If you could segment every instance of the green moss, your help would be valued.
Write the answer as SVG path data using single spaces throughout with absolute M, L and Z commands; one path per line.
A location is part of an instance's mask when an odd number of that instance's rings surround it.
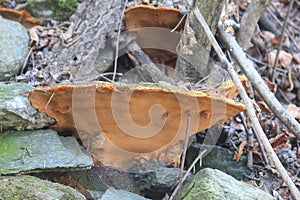
M 75 11 L 77 7 L 77 1 L 75 0 L 61 0 L 58 2 L 58 6 L 62 9 L 66 10 L 67 11 Z
M 0 177 L 0 199 L 11 200 L 31 200 L 50 199 L 67 200 L 72 199 L 85 200 L 84 196 L 79 193 L 75 190 L 67 186 L 55 183 L 52 183 L 48 181 L 41 180 L 37 178 L 29 176 L 17 176 L 15 177 L 9 176 L 5 177 Z
M 3 158 L 4 158 L 12 154 L 15 155 L 16 152 L 15 151 L 16 149 L 14 144 L 14 140 L 15 140 L 13 136 L 12 135 L 4 134 L 0 134 L 0 150 L 1 154 L 0 155 L 0 159 Z

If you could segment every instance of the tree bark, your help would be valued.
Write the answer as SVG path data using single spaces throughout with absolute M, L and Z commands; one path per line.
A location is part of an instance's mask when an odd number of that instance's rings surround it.
M 241 47 L 244 49 L 248 48 L 250 45 L 250 41 L 259 19 L 262 14 L 271 1 L 269 0 L 264 1 L 258 0 L 252 0 L 250 6 L 249 6 L 247 11 L 245 12 L 241 21 L 240 28 L 237 35 L 237 40 Z
M 210 69 L 209 65 L 209 61 L 211 49 L 211 45 L 203 29 L 199 23 L 196 19 L 193 13 L 189 13 L 187 20 L 187 24 L 183 35 L 179 45 L 178 56 L 178 60 L 177 60 L 175 77 L 176 81 L 184 79 L 187 81 L 196 82 L 209 74 Z M 218 0 L 208 1 L 200 0 L 197 6 L 204 17 L 206 21 L 213 33 L 217 32 L 216 31 L 216 25 L 219 20 L 224 3 L 224 0 Z

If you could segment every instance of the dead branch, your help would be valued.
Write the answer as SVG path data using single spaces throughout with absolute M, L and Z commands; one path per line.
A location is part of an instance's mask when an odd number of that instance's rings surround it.
M 231 51 L 236 61 L 240 67 L 243 72 L 251 82 L 256 90 L 266 103 L 271 110 L 290 131 L 300 140 L 300 124 L 292 117 L 289 114 L 282 106 L 279 102 L 274 95 L 265 84 L 262 78 L 254 68 L 252 64 L 246 57 L 246 56 L 239 45 L 237 43 L 232 37 L 225 33 L 219 27 L 219 34 L 221 39 L 225 44 Z
M 193 8 L 193 12 L 203 28 L 209 39 L 216 53 L 223 64 L 225 64 L 226 68 L 237 88 L 240 94 L 240 95 L 246 106 L 249 117 L 253 125 L 254 130 L 256 130 L 260 139 L 261 139 L 264 146 L 270 158 L 274 164 L 280 175 L 285 182 L 288 186 L 292 194 L 296 200 L 300 200 L 300 195 L 299 191 L 295 185 L 280 161 L 273 149 L 261 127 L 259 121 L 256 116 L 255 109 L 254 111 L 253 105 L 244 88 L 238 77 L 238 76 L 232 64 L 228 60 L 224 54 L 222 50 L 209 28 L 199 10 L 197 7 Z M 242 51 L 240 46 L 236 42 L 234 39 L 232 39 L 236 44 L 245 58 L 244 62 L 247 61 L 246 57 Z M 219 26 L 218 29 L 219 32 L 228 37 L 230 36 L 223 32 L 223 28 Z M 232 48 L 235 49 L 237 48 Z
M 174 81 L 170 78 L 168 77 L 164 74 L 159 69 L 151 60 L 142 50 L 138 44 L 134 41 L 127 45 L 127 49 L 131 52 L 129 53 L 132 54 L 138 62 L 143 71 L 144 71 L 151 77 L 153 81 L 158 83 L 159 81 L 163 81 L 169 83 L 174 84 Z
M 276 71 L 278 64 L 279 56 L 280 50 L 281 52 L 284 37 L 286 28 L 287 28 L 288 19 L 294 3 L 294 0 L 291 0 L 289 4 L 288 10 L 284 20 L 284 22 L 281 33 L 279 44 L 277 50 L 275 61 L 273 68 L 272 77 L 272 82 L 275 82 Z

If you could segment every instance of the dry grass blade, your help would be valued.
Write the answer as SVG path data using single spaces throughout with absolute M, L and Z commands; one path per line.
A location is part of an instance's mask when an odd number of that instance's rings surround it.
M 181 196 L 181 190 L 183 181 L 182 180 L 183 173 L 185 161 L 186 155 L 188 144 L 188 137 L 190 122 L 190 116 L 188 113 L 186 128 L 185 141 L 184 146 L 183 153 L 181 161 L 180 173 L 179 180 L 180 180 L 179 185 L 179 196 Z
M 121 31 L 122 21 L 122 20 L 124 16 L 124 12 L 126 8 L 126 6 L 128 2 L 128 0 L 126 0 L 124 4 L 124 6 L 121 16 L 119 24 L 117 37 L 116 50 L 115 54 L 114 67 L 114 71 L 112 81 L 114 82 L 116 77 L 117 69 L 117 64 L 119 53 L 119 40 Z

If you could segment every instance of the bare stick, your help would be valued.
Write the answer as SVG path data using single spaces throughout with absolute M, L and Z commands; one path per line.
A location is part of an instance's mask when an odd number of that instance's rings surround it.
M 181 190 L 183 181 L 182 180 L 183 173 L 185 161 L 187 148 L 188 144 L 188 139 L 190 124 L 190 115 L 188 112 L 187 121 L 185 137 L 185 141 L 184 146 L 183 153 L 181 161 L 180 173 L 179 180 L 179 191 L 178 193 L 180 197 L 181 195 Z
M 247 141 L 248 145 L 247 152 L 247 167 L 249 168 L 253 168 L 253 150 L 252 152 L 253 146 L 253 134 L 250 127 L 247 126 L 246 120 L 243 112 L 239 114 L 239 116 L 242 122 L 243 127 L 244 127 L 247 134 Z
M 278 65 L 279 55 L 280 52 L 282 48 L 283 38 L 284 40 L 284 35 L 288 22 L 287 24 L 288 20 L 288 19 L 294 3 L 294 0 L 291 0 L 289 3 L 289 5 L 287 13 L 285 17 L 284 22 L 281 33 L 279 44 L 277 50 L 275 61 L 273 68 L 272 77 L 272 82 L 276 81 L 275 80 L 276 70 Z
M 278 158 L 261 127 L 259 122 L 256 116 L 256 114 L 251 101 L 246 92 L 233 66 L 227 59 L 218 43 L 214 37 L 208 26 L 205 21 L 205 20 L 197 7 L 193 7 L 193 12 L 203 28 L 215 51 L 222 63 L 225 64 L 226 68 L 237 88 L 241 97 L 245 104 L 247 109 L 248 115 L 253 125 L 254 131 L 255 129 L 263 144 L 268 155 L 274 164 L 282 178 L 288 186 L 292 194 L 296 200 L 300 200 L 300 195 L 299 191 L 289 176 L 287 172 Z M 219 25 L 219 32 L 224 32 L 221 26 L 221 31 Z M 225 32 L 221 34 L 226 34 Z M 241 47 L 238 48 L 241 49 Z M 246 57 L 245 58 L 247 61 Z
M 197 162 L 200 160 L 200 163 L 202 163 L 201 161 L 203 156 L 207 151 L 207 149 L 202 150 L 204 151 L 199 152 L 198 156 L 195 159 L 188 169 L 186 173 L 183 177 L 181 181 L 181 184 L 185 181 L 189 174 L 193 169 Z M 169 199 L 169 200 L 173 200 L 175 197 L 179 189 L 180 185 L 179 183 L 174 190 L 172 194 Z
M 114 67 L 114 72 L 112 80 L 114 83 L 115 79 L 117 70 L 117 64 L 119 53 L 119 41 L 121 30 L 122 22 L 124 15 L 124 11 L 125 11 L 128 0 L 125 0 L 124 6 L 121 16 L 119 24 L 117 37 L 116 50 L 115 54 Z
M 139 63 L 139 65 L 152 79 L 155 82 L 163 81 L 169 83 L 174 84 L 174 81 L 170 78 L 164 74 L 162 72 L 151 60 L 142 50 L 138 44 L 134 41 L 133 41 L 127 45 L 127 48 L 130 52 L 136 59 Z
M 262 98 L 266 103 L 271 110 L 290 131 L 300 140 L 300 124 L 283 108 L 281 104 L 276 98 L 266 85 L 261 77 L 255 69 L 250 61 L 246 57 L 245 53 L 243 52 L 241 48 L 234 39 L 223 31 L 221 27 L 219 27 L 219 32 L 220 38 L 224 41 L 226 46 L 230 49 L 237 63 L 240 67 L 243 72 L 247 77 Z

